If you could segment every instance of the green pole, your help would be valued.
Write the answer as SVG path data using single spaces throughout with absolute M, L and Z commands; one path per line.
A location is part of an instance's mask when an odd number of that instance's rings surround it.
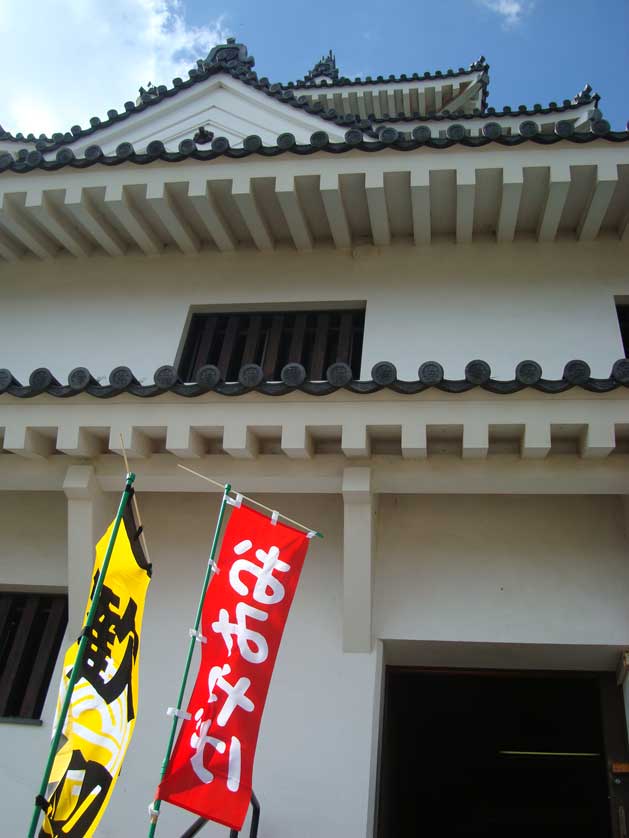
M 198 632 L 205 598 L 215 564 L 215 556 L 217 549 L 228 497 L 231 488 L 230 484 L 225 484 L 224 490 L 204 578 L 195 618 L 194 631 Z M 177 702 L 177 709 L 181 709 L 183 701 L 196 640 L 196 636 L 191 636 Z M 178 717 L 174 715 L 165 756 L 161 767 L 160 784 L 166 772 L 174 743 L 178 721 Z M 153 838 L 156 830 L 158 816 L 161 806 L 161 800 L 158 798 L 153 801 L 149 831 L 149 838 Z
M 67 716 L 72 697 L 73 690 L 77 681 L 89 639 L 90 630 L 93 624 L 106 574 L 123 515 L 132 491 L 132 486 L 135 479 L 135 473 L 127 473 L 126 484 L 122 494 L 101 570 L 95 588 L 84 629 L 81 635 L 75 661 L 73 666 L 64 700 L 53 736 L 47 762 L 38 797 L 45 797 L 50 775 Z M 35 833 L 39 819 L 40 807 L 36 802 L 27 838 L 34 838 Z

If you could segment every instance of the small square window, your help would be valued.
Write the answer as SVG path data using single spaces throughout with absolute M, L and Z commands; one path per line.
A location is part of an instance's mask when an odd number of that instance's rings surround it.
M 0 717 L 9 718 L 36 719 L 40 717 L 66 626 L 68 611 L 66 594 L 51 594 L 0 592 Z
M 616 308 L 618 319 L 625 357 L 629 357 L 629 304 L 617 304 Z

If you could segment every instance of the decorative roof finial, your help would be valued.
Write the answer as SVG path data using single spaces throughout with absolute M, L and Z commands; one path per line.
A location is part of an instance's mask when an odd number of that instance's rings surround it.
M 304 81 L 314 81 L 318 78 L 323 78 L 330 79 L 334 81 L 338 80 L 339 76 L 339 72 L 336 65 L 336 57 L 330 49 L 328 55 L 324 55 L 315 65 L 312 70 L 305 75 Z
M 243 44 L 236 43 L 235 37 L 229 37 L 225 44 L 221 44 L 214 46 L 203 63 L 208 68 L 213 65 L 224 64 L 232 68 L 251 69 L 255 63 L 254 57 L 248 55 L 247 47 Z

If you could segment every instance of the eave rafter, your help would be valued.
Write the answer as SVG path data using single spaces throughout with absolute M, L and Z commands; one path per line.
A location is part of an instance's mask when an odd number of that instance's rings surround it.
M 376 154 L 326 155 L 251 157 L 242 160 L 216 159 L 211 165 L 195 160 L 173 165 L 157 161 L 150 166 L 91 167 L 65 178 L 63 170 L 0 177 L 0 258 L 8 262 L 27 258 L 52 259 L 68 254 L 81 259 L 101 252 L 117 258 L 133 251 L 153 257 L 176 249 L 191 256 L 205 250 L 230 251 L 251 246 L 265 253 L 287 246 L 303 252 L 330 245 L 344 249 L 370 243 L 380 248 L 410 237 L 418 246 L 449 238 L 463 245 L 492 239 L 501 243 L 535 237 L 543 243 L 563 239 L 585 242 L 601 237 L 626 241 L 629 215 L 629 157 L 624 143 L 611 144 L 601 140 L 596 144 L 557 143 L 547 148 L 530 143 L 507 148 L 491 144 L 481 148 L 457 147 L 401 155 L 395 148 L 383 148 Z M 365 205 L 369 222 L 367 239 L 354 209 L 354 201 Z M 315 217 L 326 219 L 328 228 L 312 224 Z

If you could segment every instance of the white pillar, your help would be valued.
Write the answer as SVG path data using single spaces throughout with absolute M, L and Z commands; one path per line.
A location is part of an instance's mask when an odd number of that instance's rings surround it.
M 375 500 L 371 486 L 371 469 L 364 467 L 349 467 L 344 469 L 342 487 L 344 506 L 343 575 L 343 649 L 347 652 L 371 652 L 373 643 L 372 614 L 373 588 L 373 563 L 375 528 Z
M 82 627 L 83 616 L 92 581 L 91 577 L 94 559 L 94 546 L 103 534 L 109 522 L 108 518 L 112 505 L 97 483 L 93 466 L 69 466 L 63 485 L 63 489 L 67 499 L 68 529 L 67 543 L 69 616 L 68 623 L 68 636 L 76 639 Z

